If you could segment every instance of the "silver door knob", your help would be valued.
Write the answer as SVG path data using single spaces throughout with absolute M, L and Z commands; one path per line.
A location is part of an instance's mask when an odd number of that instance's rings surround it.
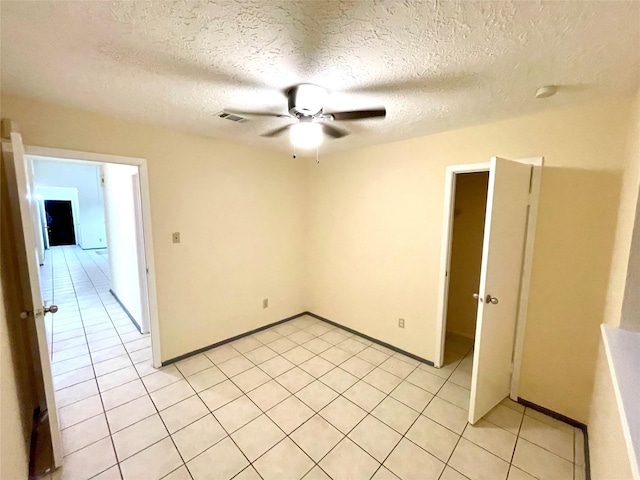
M 56 305 L 51 305 L 48 307 L 44 307 L 44 313 L 50 313 L 55 314 L 57 311 L 58 313 L 58 306 Z
M 487 295 L 486 298 L 486 303 L 497 304 L 499 303 L 498 299 L 495 297 L 490 296 L 492 295 Z
M 478 300 L 479 298 L 479 294 L 477 293 L 475 293 L 472 295 L 474 299 Z

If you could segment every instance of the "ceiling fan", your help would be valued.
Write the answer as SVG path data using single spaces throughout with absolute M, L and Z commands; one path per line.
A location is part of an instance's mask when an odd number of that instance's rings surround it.
M 325 112 L 323 106 L 328 94 L 327 90 L 319 86 L 311 84 L 299 84 L 288 89 L 286 93 L 288 101 L 288 114 L 280 114 L 268 112 L 228 112 L 251 116 L 262 116 L 284 118 L 295 118 L 296 122 L 270 131 L 261 135 L 265 137 L 275 137 L 290 129 L 291 142 L 295 148 L 315 148 L 321 144 L 324 134 L 332 138 L 342 138 L 350 133 L 329 123 L 336 121 L 349 121 L 376 118 L 382 119 L 387 115 L 384 107 L 380 108 L 364 110 L 333 112 Z

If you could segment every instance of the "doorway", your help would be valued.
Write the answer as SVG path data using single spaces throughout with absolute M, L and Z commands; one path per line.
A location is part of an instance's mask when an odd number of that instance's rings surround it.
M 147 167 L 144 159 L 35 147 L 23 147 L 21 135 L 12 131 L 9 139 L 3 141 L 3 164 L 6 164 L 12 210 L 19 245 L 20 254 L 18 270 L 25 273 L 24 291 L 25 303 L 21 319 L 32 319 L 36 331 L 38 351 L 33 364 L 42 374 L 46 401 L 41 412 L 47 412 L 55 467 L 61 465 L 63 456 L 72 453 L 62 441 L 61 429 L 75 427 L 66 420 L 76 417 L 72 410 L 83 410 L 86 401 L 103 411 L 118 407 L 114 404 L 105 405 L 102 395 L 135 378 L 139 379 L 154 372 L 153 367 L 161 367 L 157 313 Z M 102 255 L 104 251 L 85 249 L 79 244 L 54 246 L 46 252 L 55 252 L 56 261 L 64 267 L 55 274 L 52 264 L 46 262 L 43 269 L 39 264 L 38 246 L 44 247 L 40 219 L 44 211 L 44 195 L 36 193 L 33 161 L 37 158 L 72 164 L 86 163 L 133 167 L 138 185 L 138 210 L 130 216 L 138 221 L 141 234 L 135 244 L 144 246 L 141 262 L 146 291 L 145 309 L 149 320 L 150 333 L 143 338 L 110 290 L 109 275 L 109 255 Z M 133 176 L 126 172 L 129 189 L 133 190 Z M 79 222 L 73 231 L 81 237 L 80 230 L 85 222 Z M 41 275 L 49 276 L 49 285 L 41 282 Z M 72 206 L 72 213 L 81 212 L 82 208 L 77 209 Z
M 454 368 L 460 362 L 465 362 L 461 366 L 469 378 L 461 378 L 460 382 L 465 388 L 470 389 L 473 354 L 478 306 L 477 296 L 479 289 L 489 176 L 488 171 L 455 174 L 455 184 L 454 205 L 451 244 L 451 257 L 449 271 L 449 287 L 446 308 L 446 337 L 444 349 L 444 367 Z
M 517 399 L 519 372 L 530 278 L 542 158 L 514 161 L 493 157 L 489 163 L 448 167 L 446 172 L 444 217 L 435 366 L 447 369 L 455 361 L 466 368 L 455 369 L 457 374 L 466 376 L 457 383 L 470 390 L 469 422 L 474 424 L 507 396 Z
M 76 240 L 73 217 L 72 203 L 68 200 L 44 200 L 45 213 L 49 246 L 76 245 Z
M 447 334 L 456 335 L 474 340 L 475 334 L 478 301 L 472 296 L 478 293 L 480 277 L 489 174 L 487 171 L 457 174 L 455 180 L 454 215 L 452 233 L 451 258 L 449 276 L 449 290 L 447 306 Z
M 137 340 L 135 333 L 127 330 L 133 326 L 148 341 L 150 329 L 145 258 L 141 210 L 139 166 L 35 156 L 28 156 L 32 163 L 34 183 L 45 214 L 44 228 L 48 235 L 47 242 L 39 246 L 43 253 L 40 272 L 40 282 L 45 302 L 57 303 L 61 311 L 46 324 L 49 330 L 56 329 L 56 321 L 65 316 L 63 310 L 79 311 L 80 317 L 93 316 L 99 311 L 107 321 L 115 322 L 113 334 L 119 333 L 124 341 Z M 61 292 L 63 277 L 71 285 L 76 296 L 65 306 L 55 299 Z M 52 359 L 55 363 L 57 351 L 76 343 L 65 342 L 60 345 L 53 339 Z M 91 338 L 99 340 L 106 339 L 107 335 L 96 334 Z M 64 192 L 72 192 L 75 204 L 65 196 Z M 78 236 L 73 235 L 74 223 Z M 139 342 L 141 348 L 145 342 Z

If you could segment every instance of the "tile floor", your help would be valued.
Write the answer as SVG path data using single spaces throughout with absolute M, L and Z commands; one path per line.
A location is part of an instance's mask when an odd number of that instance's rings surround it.
M 53 353 L 65 455 L 63 468 L 51 474 L 51 478 L 148 480 L 157 479 L 377 479 L 584 479 L 583 432 L 506 399 L 473 427 L 467 423 L 472 358 L 470 341 L 452 336 L 447 342 L 447 365 L 438 370 L 306 315 L 158 370 L 151 368 L 148 340 L 134 331 L 109 297 L 104 259 L 70 246 L 53 250 L 53 289 L 57 303 L 65 305 L 53 321 Z M 83 337 L 65 348 L 58 343 Z

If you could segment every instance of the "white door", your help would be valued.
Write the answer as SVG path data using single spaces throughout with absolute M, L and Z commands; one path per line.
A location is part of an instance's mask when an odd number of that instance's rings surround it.
M 495 157 L 491 160 L 488 190 L 479 293 L 469 415 L 469 422 L 473 424 L 487 413 L 510 393 L 512 362 L 520 289 L 532 166 Z
M 55 466 L 62 466 L 62 451 L 60 431 L 51 370 L 50 356 L 44 319 L 46 311 L 40 290 L 38 264 L 39 266 L 38 251 L 35 235 L 35 227 L 39 221 L 37 207 L 30 166 L 25 158 L 21 135 L 14 132 L 11 135 L 11 142 L 2 142 L 3 155 L 7 168 L 7 173 L 10 183 L 14 183 L 18 199 L 18 211 L 14 211 L 21 220 L 29 279 L 30 295 L 30 305 L 26 306 L 25 318 L 18 321 L 35 321 L 35 326 L 47 407 Z M 51 312 L 55 311 L 52 305 Z

